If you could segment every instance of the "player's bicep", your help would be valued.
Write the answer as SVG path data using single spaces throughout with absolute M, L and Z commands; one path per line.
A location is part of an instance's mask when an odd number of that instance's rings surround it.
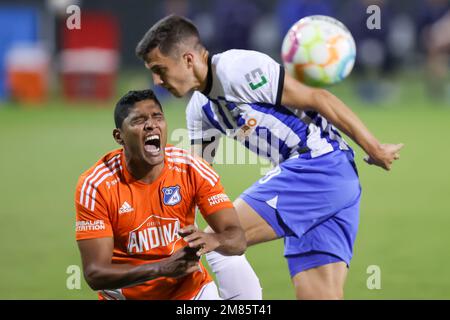
M 96 238 L 92 239 L 78 240 L 77 242 L 82 260 L 83 268 L 86 273 L 93 269 L 108 265 L 110 265 L 113 254 L 114 241 L 112 237 L 105 237 L 103 238 Z
M 209 226 L 217 233 L 220 233 L 230 228 L 241 228 L 237 213 L 234 207 L 232 208 L 224 208 L 204 217 Z
M 281 103 L 282 105 L 305 110 L 305 109 L 309 109 L 314 110 L 316 103 L 316 96 L 320 91 L 320 89 L 309 87 L 301 83 L 295 79 L 286 72 L 284 78 L 284 82 L 282 90 Z

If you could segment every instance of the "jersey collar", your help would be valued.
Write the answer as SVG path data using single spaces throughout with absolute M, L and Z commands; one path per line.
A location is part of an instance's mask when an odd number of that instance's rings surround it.
M 168 156 L 164 155 L 164 166 L 160 174 L 154 181 L 149 184 L 146 183 L 133 177 L 126 163 L 124 150 L 122 148 L 122 157 L 123 175 L 127 184 L 131 184 L 146 187 L 155 185 L 165 176 L 168 171 L 168 166 L 167 157 Z
M 210 94 L 212 87 L 213 77 L 212 73 L 211 60 L 212 60 L 211 55 L 208 55 L 208 64 L 207 81 L 206 86 L 204 90 L 202 92 L 203 95 L 207 96 Z

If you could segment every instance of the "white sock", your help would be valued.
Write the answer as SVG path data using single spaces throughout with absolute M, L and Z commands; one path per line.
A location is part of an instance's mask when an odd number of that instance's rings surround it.
M 206 254 L 206 258 L 211 269 L 215 273 L 218 284 L 220 296 L 225 300 L 262 300 L 262 289 L 258 278 L 244 255 L 238 256 L 225 256 L 213 251 Z

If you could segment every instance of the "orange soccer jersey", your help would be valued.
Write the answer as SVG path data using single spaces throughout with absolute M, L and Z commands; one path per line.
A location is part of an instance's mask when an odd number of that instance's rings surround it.
M 76 210 L 76 240 L 106 237 L 114 237 L 113 263 L 141 264 L 155 262 L 172 254 L 187 245 L 177 233 L 179 229 L 194 223 L 196 205 L 204 217 L 224 208 L 231 208 L 232 204 L 225 194 L 218 175 L 214 171 L 204 160 L 190 155 L 187 151 L 168 145 L 165 150 L 164 168 L 160 176 L 152 184 L 146 184 L 133 178 L 126 167 L 123 149 L 116 150 L 107 154 L 81 176 L 78 182 L 75 198 Z M 178 279 L 162 277 L 131 287 L 99 291 L 99 299 L 121 298 L 132 299 L 190 299 L 196 296 L 202 287 L 213 280 L 199 261 L 202 270 Z

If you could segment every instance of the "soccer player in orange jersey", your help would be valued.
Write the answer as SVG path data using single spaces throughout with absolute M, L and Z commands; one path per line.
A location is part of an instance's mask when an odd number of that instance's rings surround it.
M 218 176 L 204 160 L 192 156 L 182 149 L 167 145 L 167 129 L 161 105 L 151 90 L 130 92 L 120 99 L 116 106 L 114 115 L 116 127 L 113 132 L 114 139 L 123 147 L 105 155 L 80 177 L 75 193 L 76 216 L 76 236 L 83 264 L 84 276 L 91 288 L 98 291 L 100 299 L 220 299 L 214 282 L 199 260 L 200 255 L 214 250 L 225 255 L 242 255 L 246 248 L 246 240 L 233 206 L 225 193 Z M 197 229 L 194 224 L 196 205 L 216 234 L 205 233 Z

